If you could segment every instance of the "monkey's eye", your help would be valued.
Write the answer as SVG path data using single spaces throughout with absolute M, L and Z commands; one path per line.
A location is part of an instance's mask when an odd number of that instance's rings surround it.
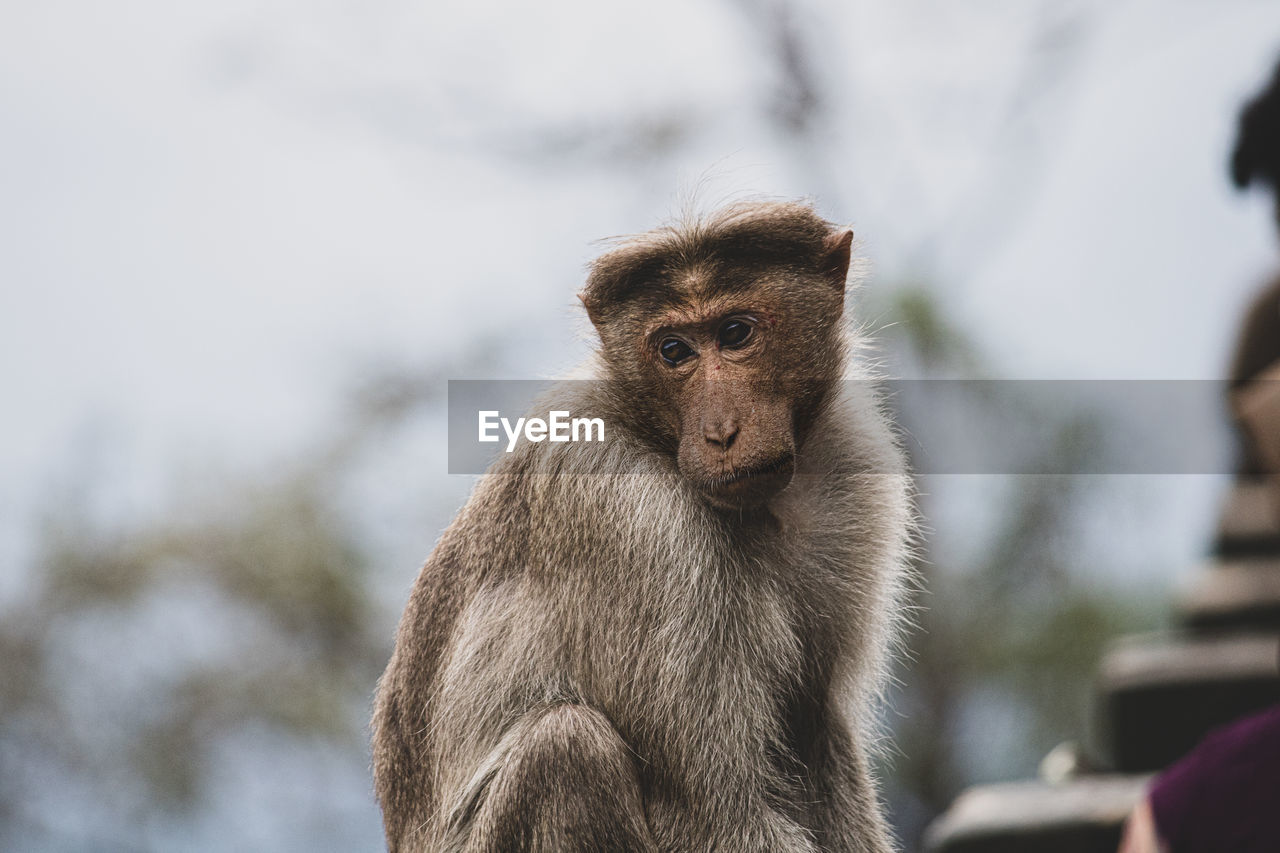
M 718 333 L 718 343 L 723 348 L 733 348 L 743 345 L 752 335 L 753 327 L 749 322 L 739 319 L 731 319 L 721 326 Z
M 682 340 L 675 338 L 668 338 L 663 340 L 659 346 L 660 355 L 669 366 L 676 366 L 694 354 L 692 348 Z

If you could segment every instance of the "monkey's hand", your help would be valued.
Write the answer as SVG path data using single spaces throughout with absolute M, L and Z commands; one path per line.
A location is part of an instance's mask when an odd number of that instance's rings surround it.
M 632 754 L 604 714 L 581 705 L 561 704 L 525 715 L 504 736 L 454 802 L 449 814 L 447 850 L 483 853 L 594 853 L 611 850 L 620 853 L 656 853 L 657 849 L 646 821 Z

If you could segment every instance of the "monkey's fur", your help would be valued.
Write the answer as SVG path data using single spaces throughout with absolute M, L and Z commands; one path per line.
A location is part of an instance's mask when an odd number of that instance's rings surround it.
M 868 761 L 873 710 L 898 622 L 913 518 L 905 467 L 874 393 L 852 360 L 857 344 L 842 317 L 851 236 L 797 202 L 736 205 L 700 221 L 630 238 L 596 261 L 582 297 L 602 342 L 596 381 L 564 383 L 553 391 L 550 408 L 605 416 L 606 443 L 523 443 L 491 468 L 431 554 L 412 591 L 389 666 L 379 685 L 374 722 L 374 772 L 391 851 L 891 851 Z

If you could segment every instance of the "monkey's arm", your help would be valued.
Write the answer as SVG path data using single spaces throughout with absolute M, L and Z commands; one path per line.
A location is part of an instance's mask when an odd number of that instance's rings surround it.
M 866 750 L 858 742 L 854 734 L 840 723 L 826 728 L 825 743 L 818 744 L 820 758 L 810 767 L 811 783 L 822 795 L 815 800 L 819 807 L 815 815 L 822 848 L 833 853 L 892 853 L 896 849 L 878 803 L 878 795 Z
M 528 714 L 511 727 L 458 798 L 448 817 L 448 849 L 476 853 L 595 853 L 602 850 L 623 853 L 657 853 L 645 816 L 633 756 L 608 719 L 599 712 L 578 704 L 560 704 Z

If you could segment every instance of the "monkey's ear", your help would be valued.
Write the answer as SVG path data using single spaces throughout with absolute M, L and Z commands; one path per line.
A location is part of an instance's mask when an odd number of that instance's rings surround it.
M 837 231 L 828 236 L 824 242 L 821 266 L 822 271 L 840 291 L 844 291 L 851 258 L 851 249 L 853 237 L 853 230 L 845 228 Z
M 588 288 L 578 293 L 578 299 L 583 305 L 592 324 L 598 326 L 600 319 L 600 314 L 598 300 L 590 296 Z

